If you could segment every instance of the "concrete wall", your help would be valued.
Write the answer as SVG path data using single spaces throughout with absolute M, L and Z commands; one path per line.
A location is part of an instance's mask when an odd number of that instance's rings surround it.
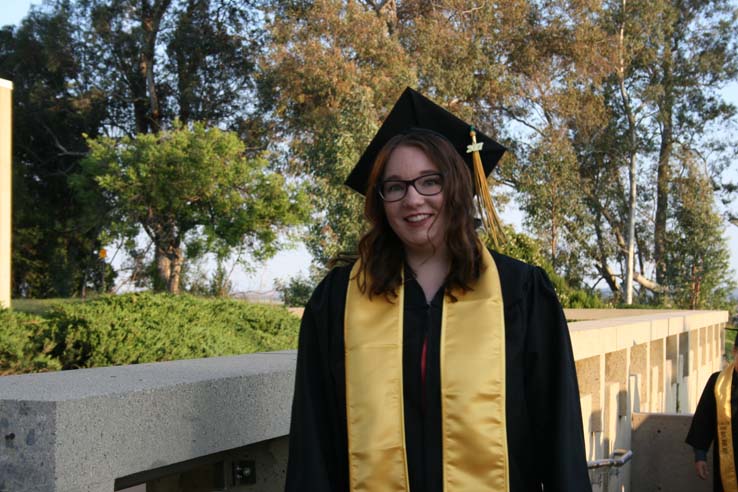
M 0 377 L 0 492 L 109 492 L 147 482 L 147 492 L 200 491 L 226 488 L 233 491 L 280 490 L 284 477 L 286 445 L 294 372 L 294 351 L 27 375 Z M 641 452 L 631 434 L 631 420 L 636 412 L 692 411 L 706 378 L 721 365 L 723 325 L 727 322 L 727 312 L 659 312 L 647 314 L 621 311 L 622 317 L 571 323 L 570 329 L 579 380 L 588 459 L 610 458 L 616 448 L 633 449 L 636 464 Z M 619 469 L 591 472 L 595 491 L 631 491 L 631 464 Z M 232 471 L 239 462 L 255 464 L 257 483 L 232 487 Z M 681 445 L 669 447 L 669 454 L 690 457 L 688 447 Z
M 12 209 L 11 192 L 12 188 L 11 183 L 12 176 L 11 169 L 12 158 L 11 154 L 12 134 L 12 83 L 0 78 L 0 308 L 4 307 L 9 308 L 11 297 L 11 225 Z
M 142 477 L 147 480 L 177 472 L 176 464 L 198 459 L 195 465 L 209 465 L 220 459 L 216 454 L 283 437 L 288 433 L 296 354 L 292 351 L 260 354 L 26 375 L 0 377 L 0 481 L 0 491 L 108 492 L 114 491 L 116 479 L 170 466 L 175 468 Z M 269 472 L 264 457 L 269 451 L 256 450 L 262 457 L 256 474 L 272 483 L 283 481 L 285 453 L 275 451 L 281 462 Z
M 712 372 L 720 370 L 723 363 L 724 327 L 728 320 L 728 313 L 723 311 L 648 311 L 613 310 L 606 312 L 571 310 L 567 312 L 567 318 L 589 320 L 570 323 L 570 330 L 578 376 L 588 461 L 612 457 L 615 449 L 633 449 L 634 455 L 633 462 L 637 461 L 641 452 L 632 440 L 632 415 L 638 412 L 665 413 L 690 413 L 694 411 L 703 387 Z M 593 476 L 593 492 L 615 491 L 626 492 L 637 489 L 631 487 L 631 467 L 627 464 L 616 475 L 605 478 Z M 680 436 L 678 445 L 669 449 L 669 454 L 691 459 L 691 451 L 683 442 L 686 432 Z M 595 319 L 599 313 L 605 319 Z M 651 490 L 678 490 L 674 489 L 646 489 Z
M 632 492 L 668 491 L 673 492 L 712 492 L 712 458 L 708 459 L 710 478 L 704 482 L 696 476 L 692 451 L 683 443 L 691 422 L 691 414 L 673 414 L 633 413 L 632 447 L 638 450 L 632 461 Z

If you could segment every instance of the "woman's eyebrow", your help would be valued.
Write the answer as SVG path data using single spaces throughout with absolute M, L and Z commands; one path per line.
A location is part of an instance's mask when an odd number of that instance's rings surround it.
M 440 174 L 440 171 L 434 170 L 424 170 L 419 172 L 419 174 L 415 177 L 419 177 L 432 174 Z M 399 176 L 399 175 L 394 174 L 384 178 L 383 181 L 392 180 L 397 180 L 406 181 Z M 411 178 L 414 179 L 416 178 Z

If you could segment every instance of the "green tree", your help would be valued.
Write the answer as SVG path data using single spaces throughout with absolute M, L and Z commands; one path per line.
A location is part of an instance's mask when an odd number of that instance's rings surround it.
M 87 140 L 91 153 L 82 161 L 83 172 L 75 180 L 77 190 L 87 199 L 97 196 L 89 191 L 93 181 L 109 207 L 110 227 L 106 232 L 109 238 L 122 237 L 132 241 L 142 229 L 157 252 L 159 276 L 165 284 L 155 286 L 173 293 L 179 292 L 182 268 L 188 252 L 192 255 L 213 252 L 220 259 L 245 245 L 253 257 L 260 260 L 271 257 L 280 247 L 282 234 L 287 227 L 298 224 L 303 218 L 303 198 L 298 189 L 286 182 L 280 174 L 269 172 L 266 156 L 248 158 L 244 156 L 245 145 L 235 134 L 196 123 L 189 127 L 176 123 L 173 130 L 116 139 L 105 137 Z
M 298 275 L 290 278 L 286 281 L 279 279 L 275 280 L 275 288 L 279 293 L 285 305 L 291 307 L 305 307 L 307 304 L 316 285 L 302 275 Z
M 80 0 L 74 4 L 73 17 L 86 38 L 85 51 L 89 75 L 108 93 L 111 112 L 110 125 L 128 134 L 156 132 L 177 118 L 183 122 L 204 121 L 210 124 L 225 122 L 234 126 L 246 116 L 251 94 L 256 56 L 260 50 L 261 36 L 257 14 L 250 1 L 234 3 L 226 0 L 145 0 L 134 2 L 123 0 Z
M 736 114 L 736 109 L 721 98 L 718 89 L 738 75 L 736 35 L 738 31 L 738 9 L 734 3 L 726 0 L 693 1 L 663 0 L 655 2 L 627 1 L 607 2 L 610 16 L 603 19 L 607 28 L 613 33 L 622 29 L 623 63 L 616 81 L 630 101 L 636 119 L 638 135 L 630 144 L 639 146 L 631 151 L 651 158 L 655 163 L 655 176 L 650 177 L 649 182 L 655 193 L 652 249 L 656 287 L 665 282 L 666 237 L 670 206 L 674 203 L 670 198 L 672 176 L 681 156 L 693 151 L 706 155 L 710 154 L 714 143 L 713 123 L 724 127 Z M 611 106 L 616 116 L 627 117 L 627 106 L 616 104 Z
M 648 2 L 619 0 L 610 2 L 553 2 L 532 6 L 527 29 L 530 37 L 516 50 L 521 54 L 511 66 L 524 90 L 506 102 L 505 112 L 511 122 L 528 129 L 515 139 L 526 143 L 516 146 L 517 166 L 524 168 L 552 162 L 559 151 L 542 137 L 552 128 L 567 136 L 576 155 L 577 175 L 570 199 L 572 204 L 572 220 L 562 221 L 567 248 L 566 262 L 557 259 L 557 265 L 569 263 L 595 267 L 590 275 L 605 279 L 614 293 L 622 292 L 620 273 L 632 272 L 632 278 L 639 286 L 638 301 L 659 300 L 650 294 L 670 290 L 658 273 L 665 246 L 659 238 L 664 235 L 666 211 L 677 202 L 669 199 L 672 168 L 678 168 L 678 155 L 702 155 L 714 181 L 719 181 L 725 160 L 717 159 L 715 150 L 726 141 L 725 131 L 735 120 L 734 109 L 720 98 L 717 90 L 735 77 L 736 5 L 723 1 L 693 2 L 672 1 Z M 523 196 L 524 205 L 542 202 L 549 191 L 545 183 L 529 186 L 515 176 L 515 166 L 504 175 Z M 529 222 L 539 224 L 552 215 L 551 207 L 529 206 Z M 531 159 L 549 153 L 548 160 Z M 655 272 L 657 283 L 649 272 Z M 634 193 L 636 183 L 640 193 Z
M 331 0 L 309 4 L 290 2 L 275 2 L 268 12 L 270 33 L 269 48 L 261 62 L 263 74 L 260 87 L 263 110 L 268 112 L 277 123 L 278 135 L 289 144 L 289 171 L 307 178 L 315 210 L 306 241 L 308 249 L 320 264 L 325 265 L 330 258 L 341 252 L 354 250 L 362 225 L 361 198 L 341 184 L 378 127 L 384 114 L 404 87 L 414 82 L 411 60 L 406 54 L 395 35 L 389 34 L 385 16 L 360 3 Z
M 145 0 L 134 2 L 123 0 L 50 0 L 32 10 L 19 28 L 5 27 L 0 34 L 0 76 L 14 81 L 14 209 L 13 266 L 15 295 L 62 296 L 83 294 L 96 278 L 100 231 L 105 227 L 99 207 L 84 206 L 70 190 L 69 177 L 79 171 L 79 161 L 88 151 L 83 133 L 93 138 L 103 134 L 117 136 L 153 132 L 170 127 L 176 117 L 184 122 L 199 121 L 236 130 L 248 144 L 250 155 L 257 157 L 266 146 L 258 119 L 252 116 L 255 60 L 261 48 L 260 16 L 249 1 L 234 3 L 227 0 Z
M 731 294 L 736 287 L 734 278 L 735 272 L 731 271 L 729 264 L 730 253 L 723 235 L 724 226 L 720 214 L 716 212 L 713 187 L 710 179 L 691 160 L 685 160 L 683 172 L 672 179 L 672 189 L 670 193 L 673 201 L 671 208 L 672 212 L 670 219 L 674 226 L 668 229 L 667 237 L 665 284 L 669 286 L 668 294 L 675 306 L 691 309 L 725 309 L 731 306 Z
M 7 26 L 0 30 L 0 77 L 13 81 L 13 224 L 12 265 L 13 296 L 46 297 L 84 295 L 86 287 L 101 288 L 97 251 L 100 247 L 98 234 L 102 226 L 95 213 L 78 200 L 71 191 L 68 178 L 79 170 L 79 161 L 87 150 L 82 132 L 95 136 L 107 115 L 106 96 L 82 72 L 83 59 L 80 55 L 80 43 L 66 6 L 50 12 L 33 9 L 18 27 Z
M 578 285 L 588 276 L 605 277 L 613 291 L 619 290 L 619 283 L 606 261 L 610 254 L 609 231 L 603 228 L 591 211 L 593 202 L 598 204 L 606 185 L 614 176 L 602 162 L 588 163 L 587 156 L 599 157 L 601 153 L 592 151 L 595 143 L 605 134 L 610 118 L 601 89 L 603 82 L 614 66 L 612 37 L 598 24 L 603 12 L 600 2 L 527 2 L 527 12 L 516 36 L 510 38 L 506 80 L 511 80 L 514 91 L 510 96 L 500 101 L 500 114 L 515 157 L 501 165 L 502 180 L 513 187 L 526 216 L 525 223 L 548 244 L 549 258 L 556 272 Z
M 250 116 L 255 60 L 261 46 L 261 32 L 257 14 L 250 1 L 235 3 L 224 0 L 144 0 L 132 3 L 124 0 L 87 0 L 76 3 L 75 17 L 86 34 L 85 52 L 88 60 L 95 60 L 88 66 L 91 76 L 107 91 L 112 117 L 106 124 L 128 135 L 151 133 L 170 127 L 175 118 L 184 123 L 202 121 L 209 125 L 219 124 L 232 129 L 240 129 L 242 138 L 254 144 L 256 156 L 265 145 Z M 151 271 L 156 285 L 167 281 L 156 277 L 158 272 L 167 271 L 169 260 L 156 248 L 154 254 L 157 268 Z
M 580 182 L 577 160 L 570 141 L 561 133 L 549 128 L 531 149 L 526 159 L 520 161 L 514 170 L 514 178 L 521 192 L 521 209 L 526 212 L 526 222 L 548 245 L 548 260 L 556 271 L 558 265 L 558 261 L 564 248 L 561 248 L 569 231 L 578 226 L 577 217 L 581 216 L 582 201 L 579 190 Z

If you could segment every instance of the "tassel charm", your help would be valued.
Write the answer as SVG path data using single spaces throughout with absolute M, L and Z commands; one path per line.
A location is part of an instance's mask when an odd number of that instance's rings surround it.
M 477 205 L 484 227 L 491 238 L 497 250 L 505 241 L 505 237 L 501 222 L 497 214 L 492 202 L 486 177 L 479 153 L 483 146 L 483 142 L 477 143 L 476 138 L 476 133 L 472 125 L 470 133 L 472 144 L 467 146 L 467 153 L 471 153 L 474 167 L 474 181 L 476 192 Z

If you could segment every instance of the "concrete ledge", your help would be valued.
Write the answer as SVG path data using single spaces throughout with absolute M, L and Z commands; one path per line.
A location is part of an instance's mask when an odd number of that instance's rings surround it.
M 116 478 L 287 435 L 294 379 L 295 351 L 229 357 L 203 359 L 4 377 L 0 377 L 0 433 L 4 441 L 0 446 L 0 491 L 69 491 L 82 492 L 113 491 Z
M 669 310 L 657 309 L 593 309 L 571 308 L 564 309 L 566 319 L 571 322 L 617 318 L 625 318 L 635 316 L 652 315 L 666 312 Z
M 704 327 L 728 322 L 728 311 L 700 311 L 636 310 L 613 310 L 614 312 L 630 314 L 629 316 L 616 318 L 604 316 L 600 312 L 605 310 L 592 310 L 597 312 L 592 314 L 587 321 L 576 321 L 569 324 L 573 350 L 575 359 L 579 360 L 605 353 L 626 348 Z M 600 314 L 597 318 L 594 314 Z

